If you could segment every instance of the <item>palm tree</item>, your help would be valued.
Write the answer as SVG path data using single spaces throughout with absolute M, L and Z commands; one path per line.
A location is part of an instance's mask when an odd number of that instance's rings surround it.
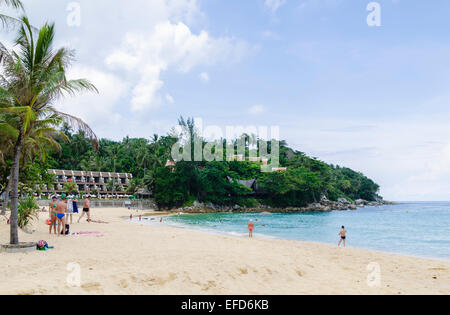
M 21 155 L 21 165 L 25 165 L 26 163 L 35 161 L 37 159 L 43 161 L 47 159 L 50 152 L 61 150 L 61 146 L 54 138 L 61 135 L 63 140 L 67 141 L 67 137 L 58 130 L 56 130 L 44 120 L 36 121 L 35 127 L 30 132 L 24 140 L 24 143 Z M 10 179 L 6 190 L 4 203 L 1 214 L 5 215 L 11 189 L 11 181 Z M 17 138 L 17 133 L 13 140 Z
M 0 14 L 0 21 L 3 27 L 7 28 L 11 26 L 19 25 L 21 22 L 21 20 L 4 14 Z M 22 2 L 18 0 L 0 0 L 0 6 L 4 5 L 10 7 L 23 11 L 24 9 Z
M 84 131 L 86 135 L 97 144 L 97 139 L 91 128 L 80 119 L 58 111 L 53 106 L 54 102 L 66 94 L 72 95 L 84 91 L 98 91 L 89 81 L 84 79 L 70 80 L 66 79 L 66 70 L 73 59 L 73 52 L 63 47 L 55 51 L 52 46 L 54 37 L 54 24 L 45 24 L 40 30 L 36 41 L 34 37 L 35 33 L 27 18 L 23 17 L 16 41 L 14 46 L 19 48 L 18 52 L 9 50 L 0 42 L 0 59 L 2 70 L 0 77 L 0 112 L 9 115 L 8 124 L 18 131 L 14 143 L 11 183 L 11 214 L 10 223 L 11 227 L 10 240 L 11 244 L 18 244 L 17 208 L 18 204 L 18 185 L 20 162 L 22 155 L 22 150 L 27 140 L 40 126 L 45 125 L 49 134 L 57 132 L 56 128 L 64 121 L 77 129 Z

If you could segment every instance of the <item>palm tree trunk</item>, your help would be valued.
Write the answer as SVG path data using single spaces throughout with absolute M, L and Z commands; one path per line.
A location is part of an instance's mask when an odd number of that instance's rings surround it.
M 12 171 L 13 169 L 11 167 L 11 171 L 7 187 L 5 192 L 5 196 L 4 203 L 2 207 L 1 215 L 5 215 L 6 213 L 7 205 L 9 201 L 9 197 L 11 190 L 12 175 Z
M 23 134 L 22 129 L 19 134 L 19 137 L 15 147 L 13 164 L 12 165 L 11 187 L 11 205 L 10 228 L 10 245 L 19 245 L 18 232 L 18 203 L 19 193 L 18 191 L 19 177 L 20 159 L 22 150 L 23 142 Z

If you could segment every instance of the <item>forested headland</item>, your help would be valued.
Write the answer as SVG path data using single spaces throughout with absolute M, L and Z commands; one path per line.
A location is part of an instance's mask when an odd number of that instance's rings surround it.
M 44 157 L 37 156 L 26 163 L 21 171 L 21 187 L 27 189 L 52 182 L 53 178 L 45 170 L 54 169 L 131 173 L 134 177 L 129 186 L 127 193 L 133 194 L 143 187 L 151 191 L 154 199 L 160 208 L 177 208 L 192 205 L 196 202 L 225 207 L 243 207 L 250 208 L 265 205 L 276 208 L 303 207 L 313 203 L 317 203 L 326 198 L 331 201 L 346 200 L 350 202 L 360 199 L 368 201 L 382 200 L 378 194 L 379 186 L 361 173 L 348 168 L 328 164 L 289 147 L 286 142 L 280 140 L 280 166 L 287 170 L 276 172 L 261 172 L 261 161 L 241 161 L 205 162 L 179 162 L 172 166 L 165 165 L 171 160 L 171 151 L 173 146 L 179 139 L 172 134 L 162 136 L 154 135 L 150 139 L 125 137 L 122 141 L 114 141 L 100 138 L 97 149 L 93 147 L 90 139 L 81 132 L 74 133 L 69 126 L 65 125 L 60 129 L 67 138 L 57 138 L 60 149 Z M 3 188 L 7 186 L 7 162 L 3 166 L 1 182 Z M 249 147 L 252 136 L 243 134 L 241 138 Z M 186 124 L 182 118 L 180 122 Z

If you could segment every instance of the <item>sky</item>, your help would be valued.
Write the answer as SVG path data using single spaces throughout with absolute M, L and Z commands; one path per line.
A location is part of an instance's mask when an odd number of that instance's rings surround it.
M 450 39 L 449 0 L 378 0 L 378 12 L 367 11 L 369 0 L 94 0 L 67 1 L 63 0 L 24 0 L 26 11 L 34 25 L 39 26 L 48 21 L 56 23 L 55 46 L 66 46 L 76 50 L 76 60 L 69 72 L 69 78 L 89 78 L 101 92 L 62 100 L 57 107 L 80 117 L 93 126 L 98 136 L 118 140 L 126 136 L 150 138 L 154 133 L 165 134 L 176 124 L 179 116 L 201 118 L 205 126 L 279 126 L 281 138 L 286 139 L 290 146 L 326 162 L 349 167 L 362 172 L 377 182 L 385 199 L 397 201 L 450 200 Z M 369 26 L 368 15 L 377 13 L 380 26 Z M 0 39 L 7 42 L 13 34 L 3 33 Z

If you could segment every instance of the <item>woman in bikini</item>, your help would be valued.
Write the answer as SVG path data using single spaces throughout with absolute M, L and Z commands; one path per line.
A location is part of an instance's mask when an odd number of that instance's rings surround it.
M 54 234 L 56 234 L 56 226 L 57 216 L 56 212 L 57 202 L 57 197 L 55 196 L 52 197 L 52 201 L 49 205 L 49 219 L 50 223 L 49 230 L 49 234 L 53 233 L 52 232 L 52 227 L 54 230 Z
M 250 220 L 248 224 L 249 236 L 249 238 L 252 238 L 253 236 L 254 225 L 253 220 Z

